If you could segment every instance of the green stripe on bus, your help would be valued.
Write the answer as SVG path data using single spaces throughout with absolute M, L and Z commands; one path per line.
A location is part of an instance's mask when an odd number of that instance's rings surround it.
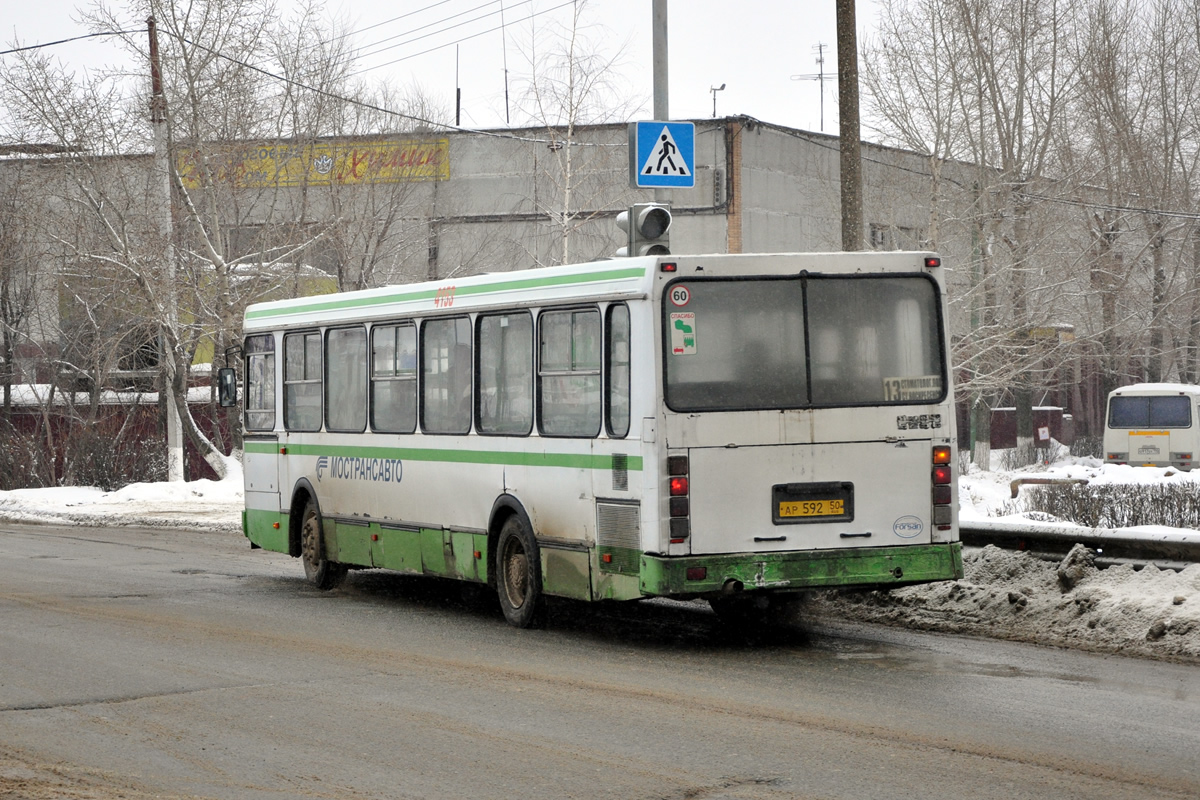
M 646 554 L 641 555 L 641 592 L 655 596 L 692 595 L 722 591 L 729 581 L 738 581 L 747 590 L 762 588 L 774 590 L 849 587 L 882 588 L 935 581 L 960 579 L 964 576 L 960 542 L 936 544 L 876 547 L 814 551 L 796 551 L 669 557 Z M 703 578 L 689 576 L 688 568 L 703 568 Z
M 243 533 L 249 540 L 263 549 L 285 553 L 289 552 L 288 514 L 283 512 L 255 509 L 244 509 L 243 514 Z
M 577 284 L 584 284 L 617 279 L 644 277 L 645 268 L 622 268 L 605 271 L 534 278 L 520 278 L 476 285 L 458 286 L 455 290 L 456 297 L 497 292 Z M 328 300 L 315 300 L 309 303 L 279 308 L 267 308 L 247 311 L 246 319 L 256 319 L 321 311 L 330 311 L 363 308 L 395 303 L 434 299 L 440 288 L 417 290 L 366 298 L 344 298 Z
M 513 451 L 486 451 L 459 449 L 404 448 L 377 446 L 347 446 L 304 444 L 286 444 L 287 455 L 308 456 L 333 456 L 353 458 L 374 458 L 432 462 L 609 470 L 613 469 L 613 456 L 599 454 L 544 453 Z M 246 453 L 275 454 L 282 446 L 275 443 L 245 442 L 244 449 Z M 626 455 L 626 470 L 641 471 L 643 467 L 641 456 Z

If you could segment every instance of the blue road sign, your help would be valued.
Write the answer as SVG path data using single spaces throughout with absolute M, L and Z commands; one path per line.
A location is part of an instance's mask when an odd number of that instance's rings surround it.
M 695 141 L 694 124 L 686 122 L 644 121 L 629 123 L 630 185 L 636 188 L 692 188 L 695 184 Z

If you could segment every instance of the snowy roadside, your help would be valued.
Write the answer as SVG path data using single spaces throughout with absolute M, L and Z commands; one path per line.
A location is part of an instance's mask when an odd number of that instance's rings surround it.
M 1043 561 L 1033 555 L 990 548 L 968 548 L 964 555 L 965 578 L 961 581 L 902 588 L 886 592 L 828 592 L 815 594 L 812 609 L 819 614 L 932 630 L 1016 640 L 1095 651 L 1200 662 L 1200 563 L 1179 572 L 1126 566 L 1096 569 L 1084 552 L 1076 552 L 1067 564 Z M 228 479 L 217 482 L 135 484 L 113 492 L 75 487 L 0 492 L 0 521 L 187 529 L 239 533 L 242 504 L 242 473 L 235 463 Z M 1200 480 L 1200 474 L 1161 469 L 1106 465 L 1096 459 L 1068 458 L 1055 463 L 1013 471 L 972 472 L 960 478 L 960 517 L 964 522 L 985 519 L 1030 522 L 1011 498 L 1010 481 L 1021 476 L 1085 478 L 1094 483 L 1157 483 Z M 1049 523 L 1069 530 L 1065 522 Z
M 813 611 L 828 615 L 920 629 L 1006 639 L 1092 651 L 1200 663 L 1200 563 L 1180 571 L 1116 566 L 1097 570 L 1085 548 L 1079 547 L 1061 561 L 1046 561 L 1028 553 L 988 547 L 964 549 L 964 578 L 959 581 L 900 588 L 886 592 L 821 592 L 814 596 Z M 983 520 L 1046 525 L 1061 530 L 1090 530 L 1022 511 L 1022 504 L 1011 497 L 1011 481 L 1023 477 L 1087 479 L 1091 484 L 1160 484 L 1174 482 L 1200 482 L 1200 474 L 1167 469 L 1108 465 L 1098 459 L 1068 457 L 1049 465 L 1039 465 L 1018 470 L 972 471 L 959 480 L 960 519 L 964 524 Z M 1136 529 L 1150 536 L 1196 536 L 1197 530 L 1146 526 Z
M 0 520 L 29 523 L 165 528 L 187 528 L 192 530 L 240 532 L 243 501 L 243 476 L 239 465 L 234 462 L 229 477 L 221 481 L 202 480 L 190 482 L 132 484 L 116 491 L 108 492 L 92 487 L 60 487 L 0 492 Z

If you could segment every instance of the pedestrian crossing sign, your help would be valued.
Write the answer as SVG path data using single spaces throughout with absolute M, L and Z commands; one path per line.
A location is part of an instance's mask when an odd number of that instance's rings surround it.
M 635 188 L 692 188 L 695 184 L 695 143 L 694 124 L 686 122 L 642 121 L 629 124 L 630 185 Z

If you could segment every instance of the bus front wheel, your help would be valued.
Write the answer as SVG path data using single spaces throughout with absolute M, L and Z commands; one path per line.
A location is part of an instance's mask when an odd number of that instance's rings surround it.
M 321 535 L 322 523 L 320 512 L 315 502 L 310 499 L 305 508 L 301 530 L 301 557 L 307 579 L 318 588 L 324 590 L 332 589 L 341 584 L 347 573 L 347 569 L 344 565 L 328 560 L 323 551 L 323 540 Z
M 541 592 L 540 559 L 532 533 L 517 516 L 511 516 L 502 526 L 497 545 L 497 587 L 501 608 L 508 623 L 519 628 L 533 627 L 538 623 L 543 600 Z

